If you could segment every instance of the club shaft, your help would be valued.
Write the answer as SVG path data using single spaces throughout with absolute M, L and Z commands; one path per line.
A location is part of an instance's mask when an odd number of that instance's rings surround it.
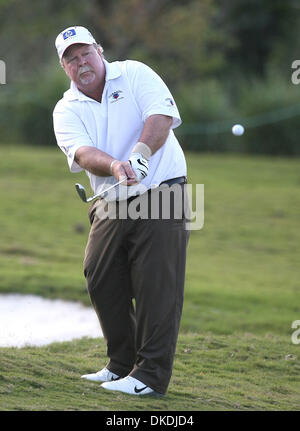
M 128 178 L 123 178 L 123 179 L 109 187 L 105 190 L 87 199 L 86 201 L 89 202 L 99 197 L 112 189 L 122 183 L 126 181 L 127 179 Z

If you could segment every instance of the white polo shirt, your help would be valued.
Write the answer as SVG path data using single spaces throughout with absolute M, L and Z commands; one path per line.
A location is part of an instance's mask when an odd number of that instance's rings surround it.
M 101 103 L 88 97 L 80 92 L 72 80 L 69 90 L 65 92 L 63 98 L 57 103 L 53 113 L 54 130 L 59 147 L 66 155 L 71 172 L 75 173 L 83 170 L 74 160 L 76 151 L 82 146 L 90 146 L 98 148 L 118 160 L 128 160 L 132 150 L 140 138 L 146 119 L 153 114 L 161 114 L 173 117 L 172 129 L 181 124 L 181 119 L 173 97 L 163 80 L 150 68 L 141 62 L 129 60 L 110 63 L 103 59 L 106 70 L 105 86 L 103 92 Z M 165 180 L 186 175 L 186 161 L 182 150 L 172 130 L 171 129 L 168 137 L 164 145 L 150 158 L 148 175 L 142 182 L 144 189 L 156 186 Z M 86 171 L 94 193 L 99 193 L 115 182 L 115 178 L 111 176 L 101 177 Z M 127 186 L 128 196 L 135 195 L 140 186 Z

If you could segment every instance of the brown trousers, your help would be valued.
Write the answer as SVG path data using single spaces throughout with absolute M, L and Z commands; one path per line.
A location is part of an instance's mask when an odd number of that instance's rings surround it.
M 180 218 L 174 217 L 174 202 L 169 203 L 172 210 L 169 218 L 147 219 L 140 218 L 114 219 L 98 216 L 108 206 L 104 200 L 98 200 L 90 207 L 89 214 L 91 225 L 84 262 L 84 272 L 91 301 L 98 316 L 107 346 L 107 354 L 109 358 L 108 369 L 121 376 L 133 376 L 161 394 L 165 394 L 171 377 L 183 303 L 186 255 L 189 233 L 185 225 L 186 221 L 183 213 Z M 137 203 L 139 199 L 148 200 L 149 206 L 147 212 L 151 211 L 150 197 L 152 193 L 159 193 L 158 188 L 132 200 L 116 202 L 116 208 L 120 214 L 127 210 L 131 202 Z M 182 193 L 183 198 L 187 199 L 186 194 Z M 182 192 L 184 185 L 180 185 Z

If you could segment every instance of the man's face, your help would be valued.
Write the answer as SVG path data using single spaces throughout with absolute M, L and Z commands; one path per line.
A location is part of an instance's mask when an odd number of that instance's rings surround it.
M 78 88 L 83 91 L 100 84 L 104 80 L 105 72 L 105 68 L 100 51 L 101 50 L 92 45 L 82 44 L 74 44 L 69 47 L 64 54 L 62 61 L 62 64 L 67 75 L 70 79 L 74 81 Z

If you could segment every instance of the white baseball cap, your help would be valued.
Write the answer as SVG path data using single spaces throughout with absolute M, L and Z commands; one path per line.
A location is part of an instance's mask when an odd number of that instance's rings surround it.
M 70 46 L 74 44 L 81 43 L 90 45 L 96 42 L 94 38 L 90 32 L 84 27 L 80 26 L 72 26 L 74 27 L 69 27 L 61 32 L 57 37 L 55 43 L 56 48 L 60 59 L 61 60 L 64 53 L 66 49 Z

